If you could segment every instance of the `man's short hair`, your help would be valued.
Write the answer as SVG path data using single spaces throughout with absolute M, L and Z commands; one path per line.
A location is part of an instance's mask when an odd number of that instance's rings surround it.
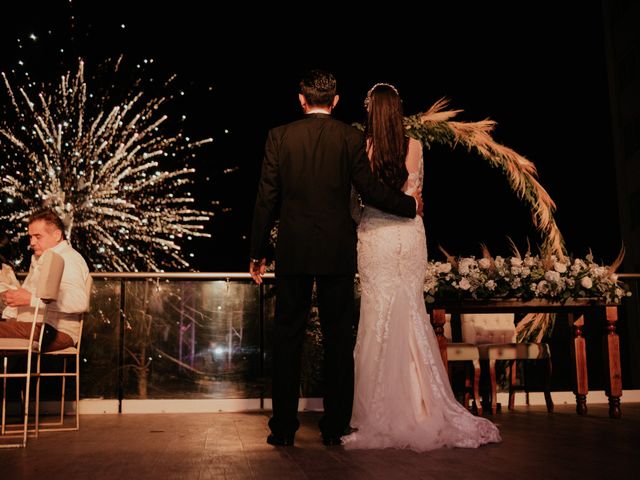
M 65 228 L 64 224 L 60 218 L 53 209 L 48 208 L 36 212 L 32 214 L 29 218 L 28 224 L 30 225 L 37 221 L 42 221 L 53 226 L 58 229 L 62 232 L 62 239 L 66 240 Z
M 304 75 L 300 82 L 300 92 L 305 98 L 309 106 L 331 106 L 336 94 L 336 79 L 331 73 L 324 71 L 315 69 L 310 71 Z

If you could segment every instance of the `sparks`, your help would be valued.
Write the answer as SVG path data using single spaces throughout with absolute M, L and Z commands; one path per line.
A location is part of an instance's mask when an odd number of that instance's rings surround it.
M 0 202 L 0 222 L 6 230 L 14 232 L 12 242 L 18 242 L 27 234 L 25 222 L 32 213 L 46 206 L 56 210 L 65 223 L 67 236 L 96 270 L 134 271 L 141 270 L 184 269 L 190 267 L 174 238 L 208 237 L 203 224 L 210 219 L 212 212 L 194 209 L 192 195 L 186 188 L 195 169 L 184 167 L 173 170 L 164 167 L 167 161 L 185 160 L 192 150 L 212 140 L 208 139 L 190 142 L 181 133 L 167 136 L 162 127 L 168 116 L 160 113 L 165 97 L 154 98 L 146 102 L 138 82 L 123 102 L 114 101 L 109 95 L 89 94 L 89 87 L 84 78 L 84 63 L 81 59 L 76 73 L 66 72 L 57 84 L 41 86 L 39 91 L 32 91 L 27 87 L 13 87 L 4 72 L 2 76 L 10 103 L 0 125 L 0 144 L 4 148 L 0 192 L 7 202 Z

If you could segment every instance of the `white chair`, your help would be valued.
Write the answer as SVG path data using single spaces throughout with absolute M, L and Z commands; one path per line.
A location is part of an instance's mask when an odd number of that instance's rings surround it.
M 546 364 L 546 370 L 545 383 L 543 388 L 548 412 L 553 412 L 553 404 L 550 393 L 550 378 L 552 369 L 550 348 L 547 343 L 516 342 L 514 314 L 463 314 L 462 319 L 462 336 L 464 341 L 477 344 L 479 349 L 480 359 L 488 361 L 491 384 L 491 405 L 492 413 L 496 414 L 497 404 L 497 394 L 496 361 L 508 361 L 507 373 L 509 384 L 509 410 L 514 410 L 516 384 L 517 380 L 517 360 L 544 360 Z M 524 390 L 528 393 L 528 389 L 524 386 Z M 521 384 L 525 384 L 523 378 Z
M 35 420 L 36 437 L 40 431 L 73 431 L 79 429 L 80 367 L 80 352 L 84 319 L 85 313 L 89 310 L 91 294 L 93 283 L 92 277 L 89 275 L 85 283 L 85 290 L 87 297 L 87 305 L 80 321 L 79 336 L 78 342 L 75 346 L 60 350 L 52 351 L 44 351 L 39 354 L 37 361 L 37 370 Z M 61 378 L 60 405 L 59 416 L 56 421 L 40 423 L 40 381 L 42 377 Z M 75 420 L 72 426 L 64 426 L 66 378 L 75 379 Z M 63 366 L 62 371 L 42 371 L 42 363 L 47 357 L 52 358 L 62 358 L 63 362 Z M 69 360 L 75 360 L 75 371 L 67 372 L 67 365 Z
M 0 447 L 26 447 L 29 429 L 28 424 L 31 378 L 34 374 L 31 370 L 32 356 L 39 353 L 41 337 L 37 338 L 34 334 L 40 310 L 38 301 L 34 312 L 29 339 L 5 338 L 0 338 L 0 351 L 3 357 L 3 394 L 1 418 L 1 433 L 8 438 L 19 438 L 18 443 L 1 443 Z M 49 250 L 43 253 L 40 267 L 41 271 L 35 294 L 37 299 L 47 303 L 57 298 L 60 282 L 64 268 L 64 259 L 54 252 Z M 18 430 L 11 429 L 17 425 L 7 425 L 6 418 L 7 380 L 11 378 L 25 378 L 24 398 L 22 410 L 23 421 L 18 425 L 22 428 Z M 26 369 L 22 372 L 8 372 L 8 356 L 23 356 L 26 360 Z
M 480 400 L 479 387 L 479 383 L 481 371 L 479 352 L 478 346 L 472 343 L 460 342 L 452 342 L 453 337 L 451 325 L 451 315 L 446 313 L 446 322 L 444 326 L 444 335 L 447 340 L 447 349 L 448 371 L 451 384 L 452 382 L 452 362 L 464 362 L 465 372 L 465 387 L 464 391 L 463 404 L 468 410 L 472 411 L 471 398 L 473 397 L 477 414 L 482 416 L 482 404 Z M 473 384 L 471 378 L 471 374 L 473 374 Z

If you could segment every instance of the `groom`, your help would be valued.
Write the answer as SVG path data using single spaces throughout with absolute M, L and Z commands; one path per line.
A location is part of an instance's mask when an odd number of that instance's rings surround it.
M 292 445 L 299 425 L 297 418 L 300 376 L 301 351 L 310 308 L 313 283 L 316 282 L 319 313 L 324 345 L 324 413 L 319 423 L 324 445 L 339 445 L 350 421 L 353 397 L 353 360 L 354 276 L 356 269 L 356 233 L 350 213 L 350 194 L 352 183 L 367 204 L 401 216 L 411 217 L 422 213 L 422 200 L 387 188 L 374 177 L 366 154 L 363 135 L 356 129 L 331 117 L 331 112 L 338 102 L 335 77 L 328 72 L 312 70 L 300 81 L 299 101 L 305 114 L 303 119 L 272 129 L 268 135 L 253 219 L 249 270 L 255 282 L 261 284 L 266 262 L 265 254 L 271 228 L 276 217 L 280 219 L 276 251 L 276 301 L 274 325 L 272 387 L 273 415 L 268 424 L 272 432 L 267 439 L 267 443 L 278 446 Z

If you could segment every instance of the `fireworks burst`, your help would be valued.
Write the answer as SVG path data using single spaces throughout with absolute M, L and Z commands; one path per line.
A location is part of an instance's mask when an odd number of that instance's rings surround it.
M 193 149 L 212 140 L 191 141 L 181 133 L 171 136 L 164 134 L 160 126 L 169 118 L 160 111 L 167 97 L 159 97 L 146 101 L 138 81 L 123 101 L 119 102 L 109 96 L 92 94 L 84 78 L 84 62 L 80 60 L 77 72 L 63 75 L 58 84 L 39 87 L 13 87 L 3 71 L 2 76 L 11 104 L 8 114 L 0 124 L 0 140 L 5 158 L 0 167 L 0 222 L 14 243 L 26 235 L 26 221 L 32 213 L 44 207 L 53 207 L 65 222 L 67 236 L 95 270 L 135 271 L 189 268 L 178 242 L 198 236 L 210 236 L 202 230 L 213 212 L 194 209 L 192 194 L 185 189 L 194 170 L 185 166 L 172 170 L 169 164 L 195 156 Z M 114 69 L 119 69 L 120 59 Z

